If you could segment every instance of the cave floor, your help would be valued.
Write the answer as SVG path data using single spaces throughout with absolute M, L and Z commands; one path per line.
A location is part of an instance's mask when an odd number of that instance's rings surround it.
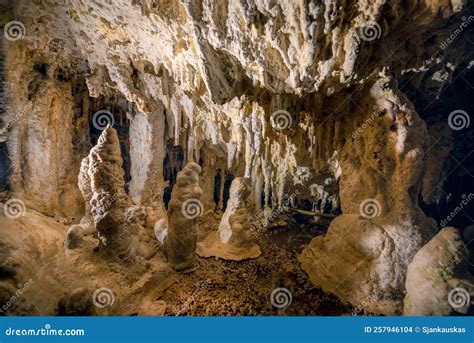
M 348 315 L 352 309 L 345 306 L 335 297 L 325 293 L 312 285 L 305 273 L 301 270 L 297 255 L 315 234 L 326 228 L 321 227 L 303 231 L 291 226 L 277 226 L 271 230 L 253 234 L 262 250 L 262 255 L 256 259 L 236 262 L 212 258 L 198 258 L 199 268 L 191 274 L 163 273 L 160 280 L 166 289 L 159 291 L 154 301 L 166 304 L 165 315 L 192 315 L 202 316 L 243 315 L 247 316 L 266 315 L 288 315 L 292 316 L 323 315 Z M 279 309 L 271 305 L 270 296 L 273 290 L 278 287 L 284 287 L 292 293 L 291 303 L 286 307 Z M 201 238 L 213 231 L 218 225 L 220 214 L 208 213 L 200 223 Z
M 107 260 L 94 248 L 97 243 L 96 238 L 88 237 L 80 249 L 66 250 L 63 245 L 68 225 L 34 212 L 28 212 L 24 217 L 14 220 L 0 216 L 0 232 L 6 243 L 6 256 L 2 256 L 5 263 L 16 266 L 17 274 L 1 282 L 15 287 L 29 279 L 33 281 L 22 298 L 26 303 L 17 302 L 15 314 L 32 315 L 58 315 L 58 299 L 78 288 L 87 288 L 93 291 L 104 287 L 113 291 L 114 301 L 111 306 L 95 309 L 97 315 L 200 315 L 204 316 L 243 315 L 249 316 L 268 315 L 349 315 L 353 309 L 344 305 L 333 296 L 325 293 L 311 284 L 307 276 L 301 269 L 296 257 L 312 237 L 324 232 L 328 223 L 310 229 L 300 230 L 299 226 L 282 224 L 271 229 L 253 230 L 253 234 L 262 251 L 262 255 L 258 259 L 235 262 L 211 258 L 198 258 L 199 269 L 189 274 L 176 273 L 170 268 L 162 251 L 140 265 L 125 265 Z M 199 241 L 205 238 L 208 234 L 217 229 L 221 214 L 209 211 L 199 219 Z M 280 286 L 288 289 L 292 296 L 291 303 L 283 308 L 275 308 L 270 301 L 271 292 Z

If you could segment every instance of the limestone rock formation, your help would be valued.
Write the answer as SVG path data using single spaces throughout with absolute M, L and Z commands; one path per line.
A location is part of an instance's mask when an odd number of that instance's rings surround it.
M 78 179 L 79 187 L 86 203 L 84 215 L 80 223 L 72 226 L 67 235 L 66 244 L 69 249 L 77 248 L 80 244 L 83 235 L 96 233 L 99 239 L 99 245 L 108 256 L 113 258 L 133 263 L 138 256 L 149 259 L 157 252 L 156 245 L 152 239 L 152 233 L 146 231 L 152 229 L 156 219 L 155 207 L 133 205 L 131 200 L 125 190 L 125 185 L 123 164 L 117 131 L 108 125 L 99 137 L 96 146 L 92 148 L 88 156 L 83 159 Z
M 131 179 L 129 187 L 130 191 L 130 195 L 135 204 L 140 206 L 147 207 L 148 216 L 150 221 L 153 215 L 160 216 L 164 215 L 165 210 L 162 202 L 164 185 L 163 176 L 163 161 L 165 152 L 163 148 L 165 125 L 165 118 L 162 106 L 158 106 L 154 112 L 147 114 L 139 112 L 132 118 L 130 126 L 130 146 L 131 168 L 130 173 Z M 151 213 L 152 209 L 155 214 Z
M 165 241 L 168 234 L 168 226 L 169 226 L 167 217 L 159 219 L 155 224 L 154 227 L 155 238 L 157 239 L 161 246 L 164 246 Z
M 157 273 L 168 267 L 157 247 L 162 244 L 174 269 L 192 270 L 195 266 L 197 218 L 184 218 L 180 207 L 190 198 L 200 199 L 204 208 L 218 210 L 200 221 L 202 235 L 214 231 L 199 247 L 217 251 L 229 258 L 257 257 L 260 252 L 248 233 L 250 214 L 245 201 L 255 204 L 255 213 L 269 220 L 285 209 L 279 205 L 298 191 L 290 206 L 336 217 L 327 231 L 312 239 L 298 259 L 314 285 L 346 302 L 374 313 L 401 314 L 405 293 L 407 269 L 415 255 L 437 230 L 433 219 L 443 219 L 442 199 L 455 199 L 462 183 L 472 183 L 472 134 L 470 92 L 474 75 L 473 16 L 474 3 L 466 0 L 367 0 L 341 1 L 241 0 L 45 1 L 0 1 L 0 27 L 19 22 L 14 40 L 6 29 L 0 42 L 0 140 L 0 200 L 20 198 L 30 211 L 16 221 L 4 215 L 0 204 L 0 256 L 7 255 L 10 264 L 0 271 L 8 275 L 6 285 L 0 280 L 1 297 L 9 299 L 15 290 L 14 276 L 24 281 L 37 270 L 38 259 L 51 266 L 39 287 L 49 291 L 32 296 L 36 306 L 51 315 L 48 305 L 57 303 L 65 289 L 76 289 L 75 278 L 112 280 L 122 296 L 132 287 L 122 264 L 96 258 L 96 237 L 100 237 L 100 251 L 120 260 L 147 257 L 145 267 Z M 247 178 L 251 200 L 239 195 L 235 210 L 231 200 L 219 231 L 215 230 L 228 195 L 229 180 L 236 175 Z M 142 279 L 133 285 L 151 299 L 121 313 L 161 313 L 166 307 L 157 305 L 152 280 L 140 289 Z M 287 213 L 304 232 L 311 220 Z M 110 127 L 106 128 L 97 118 L 98 113 L 109 113 Z M 13 313 L 37 313 L 18 302 Z M 470 224 L 457 217 L 450 225 L 465 227 Z M 267 254 L 250 263 L 264 263 Z M 64 238 L 67 247 L 75 249 L 64 254 Z M 248 263 L 227 263 L 240 268 Z M 470 241 L 471 230 L 464 231 Z
M 468 265 L 469 257 L 458 230 L 452 227 L 446 227 L 438 233 L 424 246 L 417 252 L 408 268 L 406 282 L 406 296 L 404 302 L 404 315 L 419 316 L 427 316 L 431 315 L 446 316 L 455 312 L 466 313 L 471 305 L 471 298 L 474 291 L 474 279 L 468 272 Z
M 427 218 L 418 206 L 427 137 L 426 124 L 419 118 L 412 105 L 398 90 L 392 78 L 387 75 L 383 75 L 370 89 L 368 97 L 362 101 L 361 109 L 374 109 L 372 113 L 363 114 L 362 121 L 370 120 L 371 124 L 363 130 L 355 129 L 352 144 L 343 147 L 338 152 L 342 171 L 340 185 L 341 206 L 343 214 L 332 222 L 326 235 L 316 237 L 305 249 L 299 259 L 313 282 L 324 290 L 335 294 L 341 299 L 357 306 L 363 305 L 371 312 L 395 315 L 401 313 L 406 270 L 415 253 L 421 248 L 436 227 L 435 223 Z M 375 289 L 378 295 L 374 296 Z
M 198 230 L 197 218 L 203 213 L 203 206 L 200 200 L 202 193 L 199 183 L 199 174 L 202 170 L 198 164 L 192 162 L 187 164 L 183 170 L 178 173 L 176 184 L 172 192 L 169 207 L 169 225 L 167 241 L 167 254 L 170 265 L 177 271 L 188 272 L 192 271 L 197 268 L 196 261 L 196 249 Z
M 127 260 L 135 255 L 133 239 L 130 229 L 126 222 L 125 212 L 127 208 L 131 203 L 124 190 L 125 184 L 119 142 L 116 131 L 112 127 L 108 126 L 102 133 L 96 145 L 91 151 L 89 155 L 89 162 L 88 173 L 91 183 L 90 187 L 92 195 L 90 201 L 92 217 L 102 245 L 108 255 L 117 258 Z
M 94 225 L 91 212 L 91 206 L 90 202 L 92 199 L 91 181 L 88 173 L 89 165 L 89 156 L 82 159 L 78 177 L 78 187 L 84 200 L 84 214 L 81 220 L 80 224 L 86 232 L 90 232 L 94 230 Z
M 218 257 L 224 259 L 238 261 L 251 258 L 257 258 L 261 253 L 260 247 L 254 241 L 251 235 L 250 228 L 251 222 L 248 214 L 252 212 L 254 207 L 248 180 L 242 177 L 238 177 L 233 180 L 230 188 L 226 211 L 222 217 L 219 226 L 218 231 L 210 234 L 205 241 L 199 243 L 197 251 L 198 255 L 202 257 Z
M 81 246 L 83 239 L 84 234 L 83 229 L 81 225 L 74 225 L 69 228 L 66 236 L 66 240 L 65 245 L 67 249 L 75 249 Z
M 95 310 L 92 299 L 93 299 L 93 294 L 89 289 L 85 288 L 77 288 L 72 291 L 68 294 L 64 295 L 60 300 L 58 304 L 58 316 L 91 316 L 96 314 Z

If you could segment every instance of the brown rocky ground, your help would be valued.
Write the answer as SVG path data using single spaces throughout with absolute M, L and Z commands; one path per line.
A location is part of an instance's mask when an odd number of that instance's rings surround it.
M 344 306 L 334 297 L 323 292 L 311 284 L 306 274 L 301 270 L 296 257 L 311 237 L 326 230 L 324 225 L 314 225 L 312 229 L 302 230 L 294 225 L 276 226 L 269 230 L 253 231 L 263 253 L 258 259 L 239 262 L 198 258 L 199 270 L 189 274 L 176 273 L 170 269 L 161 250 L 142 266 L 124 266 L 107 260 L 99 251 L 95 251 L 96 240 L 89 236 L 80 250 L 66 251 L 63 246 L 67 228 L 58 220 L 54 220 L 29 211 L 24 217 L 13 220 L 0 216 L 0 230 L 10 249 L 3 249 L 7 254 L 2 260 L 2 270 L 14 269 L 13 273 L 2 275 L 0 281 L 2 300 L 8 301 L 17 287 L 29 279 L 33 281 L 9 309 L 6 314 L 35 315 L 57 315 L 59 299 L 79 288 L 86 288 L 84 303 L 90 302 L 90 296 L 94 290 L 104 287 L 110 289 L 114 295 L 113 305 L 102 308 L 91 306 L 87 314 L 100 315 L 272 315 L 342 315 L 351 313 L 351 308 Z M 274 308 L 270 301 L 271 292 L 278 287 L 285 287 L 292 293 L 292 302 L 283 309 Z M 216 228 L 221 215 L 210 211 L 200 219 L 200 239 Z M 135 272 L 145 266 L 146 273 Z
M 307 276 L 300 268 L 296 255 L 310 239 L 325 227 L 321 226 L 303 230 L 290 225 L 286 227 L 276 227 L 271 230 L 255 236 L 258 243 L 262 249 L 263 253 L 258 259 L 238 262 L 219 260 L 212 258 L 199 258 L 199 268 L 195 273 L 180 275 L 174 283 L 165 290 L 154 300 L 166 302 L 165 315 L 210 315 L 214 316 L 233 315 L 340 315 L 348 313 L 350 309 L 339 302 L 335 297 L 325 294 L 311 284 Z M 271 292 L 278 287 L 288 288 L 292 295 L 292 301 L 287 307 L 280 309 L 273 307 L 270 301 Z M 200 225 L 201 236 L 210 232 L 218 223 L 219 215 L 215 214 L 206 215 L 206 222 L 202 221 Z M 164 280 L 173 279 L 173 273 Z

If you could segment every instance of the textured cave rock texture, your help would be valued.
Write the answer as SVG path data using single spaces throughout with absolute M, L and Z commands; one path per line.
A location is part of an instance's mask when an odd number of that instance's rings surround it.
M 270 231 L 282 222 L 306 232 L 311 224 L 324 228 L 299 250 L 290 252 L 297 260 L 294 265 L 313 287 L 337 297 L 344 305 L 362 308 L 369 313 L 391 315 L 470 313 L 469 308 L 453 308 L 447 298 L 454 287 L 472 292 L 474 237 L 472 226 L 474 157 L 472 125 L 474 80 L 474 4 L 466 0 L 360 1 L 221 0 L 197 1 L 171 0 L 85 1 L 0 0 L 1 47 L 0 52 L 1 107 L 0 118 L 0 304 L 8 301 L 20 284 L 34 281 L 8 310 L 12 314 L 95 314 L 88 299 L 90 293 L 108 283 L 112 294 L 132 302 L 117 308 L 115 314 L 154 313 L 146 306 L 158 298 L 149 285 L 169 268 L 184 278 L 204 272 L 199 266 L 214 256 L 241 265 L 273 258 L 264 248 Z M 289 207 L 313 214 L 310 220 L 287 211 Z M 151 297 L 132 304 L 140 289 Z M 191 203 L 191 213 L 182 210 Z M 155 306 L 163 314 L 163 303 Z
M 90 190 L 92 194 L 89 201 L 91 207 L 90 211 L 100 242 L 106 249 L 108 253 L 120 258 L 127 258 L 134 254 L 133 247 L 133 238 L 128 228 L 125 223 L 125 210 L 131 203 L 128 197 L 125 193 L 124 171 L 122 166 L 123 162 L 120 150 L 119 141 L 117 131 L 108 125 L 99 138 L 97 143 L 91 150 L 88 157 L 89 163 L 87 170 L 87 175 L 90 182 Z M 85 189 L 81 193 L 86 193 Z
M 198 247 L 197 254 L 203 257 L 218 257 L 223 259 L 239 261 L 241 260 L 260 257 L 261 251 L 260 247 L 254 242 L 251 231 L 251 223 L 249 219 L 250 215 L 254 211 L 254 206 L 248 181 L 242 177 L 237 177 L 232 182 L 229 192 L 229 198 L 226 209 L 220 222 L 218 230 L 210 234 Z
M 197 164 L 191 161 L 184 169 L 177 174 L 177 179 L 176 184 L 171 195 L 171 200 L 169 204 L 169 225 L 167 241 L 165 243 L 169 262 L 173 269 L 180 271 L 193 271 L 196 267 L 196 250 L 198 231 L 198 226 L 197 219 L 203 212 L 201 200 L 202 190 L 199 184 L 199 174 L 202 168 Z
M 406 280 L 406 290 L 407 294 L 404 301 L 404 315 L 424 316 L 429 315 L 448 315 L 454 312 L 467 313 L 470 303 L 465 301 L 474 290 L 474 278 L 468 273 L 468 254 L 458 231 L 452 227 L 445 227 L 417 252 L 408 268 Z M 429 297 L 423 295 L 429 293 Z

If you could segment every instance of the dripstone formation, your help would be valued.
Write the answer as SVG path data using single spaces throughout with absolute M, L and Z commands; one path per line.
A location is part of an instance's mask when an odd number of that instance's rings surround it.
M 303 268 L 309 275 L 312 281 L 326 291 L 336 294 L 340 299 L 365 308 L 372 312 L 395 315 L 402 312 L 407 267 L 415 254 L 435 231 L 436 223 L 422 212 L 418 205 L 425 160 L 424 156 L 428 150 L 426 125 L 419 117 L 410 101 L 398 91 L 394 80 L 385 74 L 368 90 L 366 97 L 360 103 L 370 111 L 359 113 L 361 122 L 372 116 L 372 123 L 349 143 L 338 151 L 341 169 L 340 191 L 342 215 L 333 220 L 326 235 L 315 237 L 299 257 Z
M 133 258 L 135 253 L 134 248 L 134 239 L 126 222 L 125 212 L 130 203 L 130 201 L 124 190 L 125 184 L 124 179 L 123 162 L 120 150 L 119 142 L 116 130 L 109 125 L 101 134 L 96 145 L 90 152 L 88 157 L 89 163 L 87 174 L 90 180 L 90 187 L 92 195 L 90 199 L 91 213 L 95 227 L 99 236 L 100 244 L 107 254 L 115 258 L 127 260 Z
M 242 177 L 238 177 L 233 180 L 230 188 L 228 201 L 226 210 L 222 218 L 217 231 L 210 234 L 203 242 L 199 243 L 197 252 L 199 256 L 206 257 L 218 257 L 224 259 L 238 261 L 251 258 L 257 258 L 261 253 L 260 247 L 255 243 L 251 233 L 251 224 L 250 215 L 254 210 L 254 206 L 248 181 Z
M 167 241 L 167 254 L 169 263 L 172 268 L 178 271 L 187 272 L 193 271 L 197 268 L 196 261 L 196 250 L 198 231 L 198 225 L 197 221 L 203 210 L 202 204 L 200 200 L 202 194 L 202 190 L 199 185 L 199 174 L 202 170 L 198 164 L 191 162 L 186 165 L 183 170 L 178 173 L 176 184 L 171 195 L 171 199 L 169 205 L 169 225 Z
M 326 304 L 345 304 L 336 310 L 343 316 L 352 307 L 367 314 L 395 315 L 472 313 L 472 308 L 453 306 L 448 300 L 454 289 L 472 292 L 470 272 L 474 272 L 474 231 L 472 219 L 473 131 L 472 85 L 474 81 L 474 2 L 465 0 L 345 0 L 303 1 L 280 0 L 42 1 L 0 1 L 0 28 L 17 23 L 16 30 L 4 30 L 0 45 L 0 103 L 5 104 L 0 113 L 0 273 L 0 295 L 5 303 L 29 279 L 35 280 L 6 314 L 57 314 L 51 306 L 61 300 L 61 314 L 90 313 L 86 290 L 109 288 L 120 300 L 104 312 L 116 315 L 154 314 L 275 315 L 274 307 L 267 306 L 269 287 L 280 283 L 298 294 L 298 306 L 287 306 L 285 315 L 324 314 Z M 212 282 L 192 298 L 206 306 L 182 306 L 197 280 L 210 278 Z M 15 219 L 8 211 L 8 200 L 15 200 L 20 211 Z M 462 242 L 472 254 L 467 257 Z M 249 282 L 242 286 L 241 275 Z

